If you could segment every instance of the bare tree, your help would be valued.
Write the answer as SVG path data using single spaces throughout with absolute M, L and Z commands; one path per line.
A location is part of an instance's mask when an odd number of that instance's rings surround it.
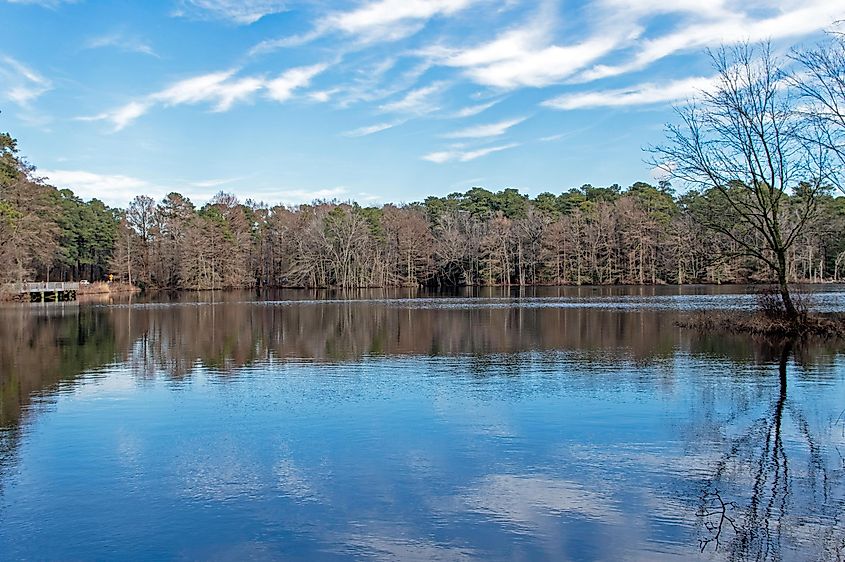
M 838 189 L 845 193 L 845 180 L 841 173 L 845 163 L 845 33 L 831 33 L 829 41 L 814 48 L 793 51 L 790 58 L 799 65 L 800 70 L 789 77 L 790 84 L 801 96 L 805 104 L 802 109 L 808 117 L 810 127 L 807 130 L 815 134 L 807 137 L 809 142 L 819 142 L 822 148 L 831 152 L 838 165 L 829 176 Z
M 139 195 L 132 200 L 125 213 L 125 224 L 132 229 L 137 236 L 139 247 L 132 259 L 137 265 L 133 277 L 144 286 L 152 283 L 151 270 L 151 263 L 154 257 L 154 242 L 157 237 L 156 220 L 155 221 L 156 207 L 155 201 L 150 197 L 145 195 Z
M 709 212 L 701 214 L 700 219 L 705 226 L 733 240 L 739 252 L 757 259 L 766 264 L 776 277 L 785 313 L 790 319 L 796 319 L 798 314 L 788 289 L 789 251 L 817 211 L 817 197 L 824 189 L 828 169 L 824 150 L 806 141 L 800 130 L 803 120 L 788 80 L 782 72 L 768 45 L 757 47 L 742 45 L 731 49 L 723 48 L 710 55 L 717 74 L 711 90 L 702 92 L 699 100 L 676 109 L 683 124 L 667 126 L 668 144 L 653 148 L 654 162 L 705 195 L 704 201 L 710 204 Z

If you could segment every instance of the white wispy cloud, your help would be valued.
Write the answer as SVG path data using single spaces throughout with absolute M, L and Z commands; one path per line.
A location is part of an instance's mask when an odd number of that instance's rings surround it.
M 617 107 L 643 105 L 681 101 L 695 96 L 700 92 L 713 86 L 715 79 L 711 77 L 695 77 L 660 83 L 643 83 L 626 88 L 578 92 L 563 95 L 544 101 L 542 106 L 560 110 L 570 110 L 601 107 Z
M 419 115 L 435 111 L 439 108 L 433 99 L 444 91 L 446 87 L 445 82 L 436 82 L 427 86 L 412 90 L 400 99 L 380 106 L 381 110 L 388 112 Z
M 490 102 L 478 104 L 461 108 L 450 116 L 454 118 L 465 118 L 477 115 L 489 109 L 501 101 L 502 100 L 495 100 Z
M 130 35 L 120 32 L 117 32 L 90 38 L 85 44 L 85 48 L 91 49 L 106 48 L 110 47 L 129 52 L 133 52 L 158 57 L 158 55 L 150 44 L 146 41 L 139 37 Z
M 221 71 L 197 76 L 178 81 L 159 91 L 115 109 L 91 116 L 77 117 L 81 121 L 110 121 L 116 131 L 121 130 L 159 104 L 168 107 L 178 105 L 208 103 L 214 112 L 224 112 L 230 110 L 236 103 L 250 101 L 257 93 L 264 92 L 267 98 L 279 102 L 290 100 L 296 91 L 309 86 L 312 79 L 328 66 L 323 64 L 291 68 L 274 78 L 268 78 L 262 75 L 239 77 L 236 70 Z
M 435 163 L 440 164 L 453 161 L 464 162 L 470 161 L 487 155 L 517 147 L 520 143 L 511 143 L 509 144 L 487 147 L 479 149 L 467 151 L 457 150 L 453 150 L 434 152 L 424 155 L 422 159 Z
M 270 98 L 276 101 L 282 102 L 291 98 L 296 90 L 308 86 L 314 77 L 324 71 L 328 67 L 324 63 L 315 65 L 293 68 L 284 72 L 276 78 L 270 81 L 265 84 Z
M 177 16 L 207 19 L 218 19 L 228 21 L 237 25 L 248 25 L 256 22 L 266 16 L 286 11 L 287 0 L 182 0 L 173 15 Z
M 204 180 L 190 182 L 189 185 L 196 187 L 205 189 L 210 188 L 219 187 L 246 179 L 246 176 L 238 176 L 240 177 L 226 178 L 216 178 Z
M 308 98 L 316 102 L 323 103 L 330 101 L 340 90 L 339 88 L 331 88 L 331 89 L 309 92 L 308 94 Z
M 428 61 L 404 69 L 388 77 L 388 72 L 396 66 L 396 61 L 393 57 L 378 62 L 374 65 L 367 65 L 355 71 L 352 83 L 342 84 L 336 87 L 340 93 L 337 97 L 339 101 L 339 106 L 345 108 L 360 103 L 383 102 L 383 101 L 414 89 L 418 84 L 421 78 L 430 67 Z
M 592 15 L 584 25 L 587 33 L 576 42 L 561 41 L 558 8 L 556 2 L 540 2 L 537 12 L 520 25 L 506 29 L 487 41 L 464 47 L 446 47 L 439 43 L 415 52 L 437 65 L 460 69 L 467 78 L 476 83 L 504 90 L 513 90 L 525 87 L 540 88 L 568 81 L 590 81 L 640 70 L 667 56 L 715 45 L 805 36 L 824 29 L 845 15 L 845 7 L 840 1 L 822 0 L 755 5 L 730 0 L 662 2 L 655 0 L 598 0 L 591 7 Z M 644 37 L 646 29 L 666 29 L 666 25 L 648 27 L 652 20 L 667 14 L 677 15 L 676 21 L 666 31 Z M 623 62 L 605 63 L 606 59 L 620 56 Z
M 243 101 L 249 98 L 264 86 L 264 79 L 257 77 L 248 77 L 238 78 L 234 76 L 237 71 L 232 70 L 202 75 L 179 81 L 161 91 L 151 95 L 150 100 L 169 106 L 185 104 L 194 104 L 204 102 L 212 104 L 214 111 L 227 111 L 236 101 Z
M 451 48 L 440 46 L 433 46 L 419 51 L 420 55 L 433 57 L 441 63 L 449 66 L 462 67 L 471 67 L 487 65 L 513 59 L 524 53 L 541 48 L 548 43 L 552 35 L 552 26 L 547 22 L 537 22 L 533 20 L 523 26 L 507 30 L 494 39 L 473 47 Z
M 440 15 L 450 15 L 467 8 L 476 0 L 378 0 L 367 3 L 352 11 L 333 14 L 328 19 L 329 27 L 341 30 L 351 34 L 356 34 L 368 39 L 397 38 L 397 26 L 401 29 L 403 24 L 411 22 L 423 22 Z
M 162 197 L 166 194 L 167 190 L 142 179 L 130 176 L 117 174 L 103 174 L 80 170 L 39 170 L 39 175 L 44 176 L 49 183 L 59 188 L 67 188 L 73 190 L 76 195 L 84 199 L 97 198 L 112 206 L 124 205 L 135 196 L 141 193 L 156 197 Z
M 486 178 L 484 177 L 476 177 L 472 178 L 459 180 L 449 185 L 449 189 L 455 190 L 456 189 L 466 190 L 467 188 L 480 185 Z
M 473 126 L 446 134 L 444 138 L 486 138 L 500 136 L 507 132 L 511 128 L 527 120 L 523 118 L 510 119 L 493 123 Z
M 670 180 L 677 167 L 676 162 L 670 161 L 666 161 L 652 168 L 649 173 L 651 178 L 656 181 L 666 180 Z
M 283 203 L 292 204 L 309 203 L 318 200 L 329 200 L 340 199 L 349 194 L 347 187 L 339 186 L 332 188 L 304 189 L 297 188 L 295 189 L 284 188 L 274 192 L 274 197 L 279 201 Z
M 321 37 L 325 32 L 321 30 L 313 30 L 304 34 L 287 36 L 279 38 L 269 39 L 264 39 L 253 46 L 247 53 L 251 56 L 255 56 L 270 53 L 276 50 L 304 45 Z
M 212 198 L 221 187 L 244 179 L 244 177 L 213 179 L 187 182 L 181 181 L 168 181 L 163 185 L 130 175 L 103 173 L 75 169 L 39 169 L 39 173 L 50 184 L 60 188 L 67 188 L 73 190 L 75 194 L 85 200 L 96 198 L 111 206 L 124 207 L 136 196 L 140 194 L 148 195 L 154 199 L 161 199 L 174 190 L 179 192 L 199 204 Z M 259 195 L 272 203 L 294 204 L 307 203 L 317 200 L 343 199 L 349 196 L 349 190 L 343 186 L 328 188 L 278 188 L 252 190 L 251 195 Z M 364 199 L 370 194 L 356 194 Z
M 539 50 L 516 53 L 509 59 L 485 65 L 474 66 L 467 69 L 466 74 L 477 83 L 504 89 L 512 89 L 520 87 L 542 87 L 558 83 L 567 78 L 590 63 L 612 52 L 619 44 L 622 38 L 608 34 L 592 38 L 579 44 L 563 46 L 552 45 Z
M 330 33 L 341 33 L 352 37 L 360 44 L 399 40 L 419 32 L 429 20 L 439 16 L 451 16 L 468 8 L 481 0 L 374 0 L 364 3 L 352 10 L 331 12 L 318 19 L 312 30 L 302 34 L 261 41 L 251 49 L 250 54 L 259 54 L 269 52 L 276 49 L 303 45 Z
M 330 200 L 349 201 L 353 200 L 362 201 L 371 201 L 382 198 L 366 192 L 351 191 L 349 187 L 344 185 L 338 185 L 334 187 L 318 186 L 271 186 L 251 186 L 249 194 L 251 198 L 259 200 L 272 206 L 278 204 L 293 206 L 312 203 L 316 201 Z
M 91 116 L 85 116 L 77 117 L 76 120 L 92 122 L 95 121 L 108 121 L 112 123 L 115 131 L 121 130 L 146 113 L 151 106 L 151 103 L 146 101 L 132 101 L 123 106 L 115 109 Z
M 52 88 L 52 82 L 34 70 L 14 58 L 7 56 L 0 56 L 0 77 L 4 85 L 0 90 L 0 96 L 22 107 L 28 107 L 32 102 Z
M 735 11 L 735 7 L 730 7 L 727 0 L 709 0 L 705 2 L 698 0 L 676 0 L 669 2 L 662 0 L 597 0 L 595 3 L 596 7 L 607 12 L 623 12 L 626 17 L 637 17 L 684 13 L 699 16 L 725 16 Z
M 385 200 L 383 196 L 369 193 L 367 192 L 360 192 L 355 194 L 355 200 L 370 203 L 381 202 Z
M 774 15 L 762 16 L 752 13 L 741 3 L 734 3 L 729 7 L 722 2 L 696 2 L 688 0 L 678 3 L 672 2 L 661 8 L 652 0 L 643 3 L 606 0 L 606 4 L 633 17 L 650 17 L 663 12 L 673 11 L 685 11 L 696 17 L 688 19 L 668 32 L 655 37 L 648 37 L 637 42 L 635 53 L 630 59 L 618 64 L 609 65 L 601 64 L 588 69 L 577 78 L 582 81 L 590 81 L 644 69 L 653 63 L 670 55 L 725 44 L 734 44 L 746 41 L 753 42 L 798 37 L 825 29 L 845 14 L 845 7 L 840 1 L 822 0 L 809 0 L 775 9 L 778 13 Z M 676 10 L 667 7 L 675 5 Z
M 342 135 L 348 137 L 358 137 L 367 136 L 393 128 L 407 122 L 404 120 L 399 120 L 397 121 L 385 122 L 377 123 L 372 125 L 366 126 L 343 133 Z
M 539 9 L 520 25 L 506 30 L 491 40 L 472 46 L 455 48 L 436 46 L 421 50 L 417 53 L 439 65 L 461 69 L 466 77 L 476 83 L 504 90 L 512 90 L 524 87 L 543 87 L 559 83 L 610 53 L 640 33 L 640 28 L 627 22 L 619 24 L 615 18 L 609 23 L 602 24 L 583 40 L 570 44 L 561 44 L 555 40 L 559 20 L 556 2 L 545 1 L 539 3 Z

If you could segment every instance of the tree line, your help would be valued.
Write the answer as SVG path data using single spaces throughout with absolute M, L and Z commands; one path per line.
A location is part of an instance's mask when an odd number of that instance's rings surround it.
M 152 287 L 202 289 L 245 287 L 344 287 L 577 284 L 725 283 L 769 280 L 768 267 L 758 258 L 743 254 L 734 239 L 702 230 L 699 215 L 712 212 L 713 200 L 723 198 L 719 190 L 675 196 L 667 183 L 655 186 L 639 181 L 625 190 L 617 185 L 601 188 L 588 185 L 557 195 L 545 192 L 532 199 L 511 188 L 496 193 L 480 188 L 401 206 L 362 207 L 354 203 L 321 202 L 293 207 L 240 203 L 234 196 L 221 193 L 199 210 L 177 193 L 158 204 L 146 197 L 138 197 L 131 203 L 119 228 L 113 263 L 121 278 Z M 838 279 L 845 274 L 845 198 L 827 195 L 817 201 L 822 211 L 790 249 L 788 278 L 792 281 L 818 281 Z M 798 210 L 802 204 L 800 194 L 790 198 L 788 206 Z
M 158 202 L 144 195 L 136 197 L 125 210 L 108 208 L 97 199 L 84 203 L 67 190 L 57 190 L 33 179 L 19 179 L 3 183 L 0 207 L 0 269 L 7 279 L 99 280 L 107 275 L 148 288 L 197 290 L 254 287 L 374 287 L 405 286 L 730 283 L 768 280 L 767 265 L 755 257 L 743 255 L 735 240 L 700 228 L 703 219 L 724 198 L 719 190 L 675 194 L 669 182 L 632 184 L 629 188 L 585 185 L 560 194 L 544 193 L 532 198 L 511 189 L 494 192 L 479 187 L 417 203 L 364 207 L 350 202 L 324 201 L 295 206 L 268 206 L 221 193 L 200 208 L 176 192 Z M 845 277 L 845 198 L 826 194 L 817 199 L 820 211 L 790 251 L 790 281 L 826 281 Z M 788 197 L 787 207 L 796 210 L 803 204 L 800 193 Z
M 120 211 L 109 207 L 97 199 L 85 202 L 68 189 L 56 189 L 37 176 L 35 168 L 20 157 L 16 140 L 7 133 L 0 133 L 0 283 L 36 280 L 98 280 L 104 277 L 109 271 L 119 224 Z

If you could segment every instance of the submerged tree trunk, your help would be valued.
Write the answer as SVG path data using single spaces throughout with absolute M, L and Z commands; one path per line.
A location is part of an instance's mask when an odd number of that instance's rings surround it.
M 787 372 L 788 360 L 792 350 L 793 345 L 793 341 L 787 341 L 784 345 L 781 352 L 779 363 L 779 383 L 780 396 L 779 409 L 782 409 L 782 404 L 785 400 L 787 395 Z
M 798 313 L 791 296 L 788 285 L 787 278 L 785 252 L 778 252 L 778 269 L 777 273 L 778 277 L 778 284 L 782 302 L 784 307 L 784 311 L 788 319 L 795 321 L 798 317 Z

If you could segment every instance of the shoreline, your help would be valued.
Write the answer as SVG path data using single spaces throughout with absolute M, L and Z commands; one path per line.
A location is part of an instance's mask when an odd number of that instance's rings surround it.
M 751 287 L 763 289 L 776 286 L 772 283 L 742 283 L 738 282 L 710 283 L 703 282 L 682 284 L 666 283 L 656 283 L 634 284 L 623 283 L 601 284 L 588 283 L 578 284 L 500 284 L 480 285 L 472 284 L 433 286 L 405 285 L 378 285 L 345 287 L 337 285 L 313 286 L 290 285 L 254 286 L 240 286 L 205 288 L 182 288 L 150 287 L 142 289 L 136 287 L 137 291 L 148 293 L 160 293 L 164 292 L 179 293 L 190 293 L 238 291 L 308 290 L 341 291 L 376 290 L 408 290 L 431 291 L 451 291 L 465 289 L 521 289 L 544 288 L 666 288 L 703 287 Z M 793 287 L 845 286 L 845 279 L 818 282 L 812 281 L 804 281 L 789 284 Z

